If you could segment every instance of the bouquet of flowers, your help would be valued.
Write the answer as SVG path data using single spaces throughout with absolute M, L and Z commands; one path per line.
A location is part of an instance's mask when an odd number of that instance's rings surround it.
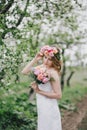
M 31 75 L 34 81 L 36 81 L 36 83 L 41 84 L 42 83 L 43 84 L 47 83 L 50 79 L 48 76 L 48 73 L 47 75 L 46 71 L 39 67 L 35 67 Z

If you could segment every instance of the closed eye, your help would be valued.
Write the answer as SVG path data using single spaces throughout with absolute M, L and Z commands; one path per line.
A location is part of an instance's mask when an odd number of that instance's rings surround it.
M 45 56 L 44 55 L 45 59 L 51 60 L 49 61 L 52 61 L 52 59 Z

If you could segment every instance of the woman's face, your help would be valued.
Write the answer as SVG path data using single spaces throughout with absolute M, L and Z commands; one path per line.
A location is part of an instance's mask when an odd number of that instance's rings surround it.
M 51 57 L 44 55 L 43 59 L 43 63 L 48 67 L 52 67 L 52 61 Z

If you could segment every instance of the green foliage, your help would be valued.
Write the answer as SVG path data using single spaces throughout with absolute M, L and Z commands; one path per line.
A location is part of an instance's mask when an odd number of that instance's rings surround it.
M 37 122 L 36 123 L 37 117 L 36 108 L 34 104 L 33 103 L 28 101 L 28 94 L 24 93 L 20 95 L 12 94 L 11 96 L 11 94 L 5 98 L 4 96 L 3 99 L 0 99 L 0 129 L 5 130 L 35 130 Z
M 77 5 L 79 4 L 75 3 L 74 4 L 69 0 L 56 2 L 48 1 L 42 2 L 44 1 L 38 2 L 40 1 L 31 1 L 27 0 L 26 2 L 23 0 L 17 1 L 11 0 L 7 1 L 3 1 L 1 0 L 0 8 L 1 6 L 0 15 L 0 44 L 2 49 L 0 51 L 0 56 L 2 61 L 0 64 L 2 67 L 0 71 L 1 77 L 1 82 L 0 86 L 6 86 L 4 85 L 8 83 L 6 82 L 14 82 L 16 83 L 20 81 L 20 78 L 18 73 L 22 62 L 23 62 L 23 58 L 24 54 L 26 54 L 26 58 L 24 62 L 31 60 L 34 56 L 37 51 L 38 46 L 40 46 L 43 44 L 41 43 L 48 44 L 52 44 L 59 40 L 60 41 L 62 41 L 67 44 L 70 44 L 74 42 L 72 35 L 69 35 L 69 32 L 64 32 L 64 34 L 62 33 L 61 26 L 57 33 L 53 31 L 49 35 L 50 27 L 54 30 L 54 27 L 57 26 L 57 21 L 61 22 L 62 26 L 66 27 L 72 32 L 77 29 L 76 26 L 76 15 L 74 15 L 74 17 L 72 12 L 76 4 Z M 15 47 L 8 46 L 9 43 L 3 39 L 6 39 L 11 38 L 15 40 Z M 43 25 L 47 27 L 48 27 L 48 29 L 46 33 L 44 32 L 43 31 Z M 20 4 L 24 4 L 24 8 L 21 8 Z M 3 57 L 3 53 L 1 52 L 5 52 Z M 32 6 L 34 7 L 32 11 Z M 28 56 L 29 58 L 29 59 L 27 58 Z M 12 49 L 15 48 L 14 50 Z
M 37 124 L 37 116 L 36 105 L 34 99 L 33 101 L 29 101 L 28 98 L 29 96 L 26 89 L 25 93 L 24 90 L 27 86 L 29 84 L 23 83 L 20 84 L 15 85 L 9 85 L 9 89 L 7 90 L 0 88 L 0 97 L 1 95 L 0 102 L 0 129 L 5 130 L 36 130 Z M 77 111 L 76 103 L 79 101 L 81 101 L 81 99 L 87 92 L 87 87 L 79 85 L 77 86 L 76 84 L 76 86 L 69 88 L 65 87 L 63 92 L 63 96 L 60 102 L 59 103 L 60 108 L 62 109 L 66 109 L 72 111 Z
M 11 48 L 10 46 L 10 48 L 5 45 L 3 45 L 2 47 L 1 45 L 0 52 L 1 52 L 0 55 L 1 63 L 0 61 L 1 66 L 0 73 L 0 78 L 1 82 L 0 83 L 0 87 L 6 86 L 7 82 L 8 82 L 13 79 L 14 76 L 14 81 L 15 83 L 20 81 L 19 74 L 18 74 L 21 62 L 22 62 L 22 59 L 21 50 L 17 49 L 15 52 L 15 48 Z
M 21 62 L 22 64 L 24 59 L 25 60 L 24 62 L 31 60 L 35 55 L 38 50 L 38 46 L 40 46 L 44 43 L 45 44 L 52 44 L 58 41 L 62 41 L 63 42 L 67 45 L 73 44 L 75 39 L 79 40 L 79 36 L 75 36 L 73 39 L 72 35 L 68 32 L 70 31 L 73 34 L 74 31 L 77 30 L 78 25 L 77 27 L 76 15 L 73 16 L 73 11 L 76 5 L 80 5 L 77 2 L 73 4 L 70 0 L 62 0 L 58 2 L 46 1 L 31 1 L 27 0 L 26 3 L 25 2 L 25 0 L 20 0 L 20 4 L 25 4 L 23 9 L 20 5 L 19 1 L 9 0 L 1 0 L 0 3 L 0 56 L 0 60 L 1 58 L 0 64 L 1 68 L 0 69 L 0 119 L 0 129 L 3 130 L 35 130 L 36 126 L 36 122 L 37 118 L 36 109 L 35 105 L 32 103 L 27 101 L 28 97 L 28 95 L 24 93 L 22 95 L 20 90 L 26 88 L 25 92 L 28 88 L 28 82 L 26 86 L 26 84 L 20 83 L 20 85 L 19 86 L 20 79 L 20 75 L 19 75 L 21 67 Z M 70 104 L 71 100 L 70 95 L 68 95 L 65 90 L 65 93 L 67 96 L 63 98 L 65 104 L 62 103 L 61 107 L 68 108 L 66 109 L 71 109 L 71 105 Z M 61 25 L 57 32 L 53 32 L 55 26 L 57 26 L 58 21 L 60 22 L 62 26 L 68 30 L 70 30 L 67 32 L 68 31 L 63 32 Z M 11 46 L 7 41 L 8 37 L 15 40 L 15 45 L 11 47 Z M 47 32 L 44 33 L 42 27 L 43 25 L 47 27 L 48 27 Z M 66 101 L 70 106 L 66 107 Z M 49 35 L 49 32 L 52 27 L 52 31 Z M 23 58 L 24 54 L 27 56 Z M 32 6 L 34 7 L 32 11 Z M 78 92 L 74 95 L 78 94 Z

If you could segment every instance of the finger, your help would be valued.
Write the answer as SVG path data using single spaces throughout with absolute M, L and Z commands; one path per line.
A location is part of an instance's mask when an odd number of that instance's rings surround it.
M 37 82 L 34 81 L 30 84 L 33 85 Z
M 35 89 L 35 86 L 30 86 L 34 89 Z
M 43 57 L 43 55 L 40 51 L 39 55 L 42 57 Z

